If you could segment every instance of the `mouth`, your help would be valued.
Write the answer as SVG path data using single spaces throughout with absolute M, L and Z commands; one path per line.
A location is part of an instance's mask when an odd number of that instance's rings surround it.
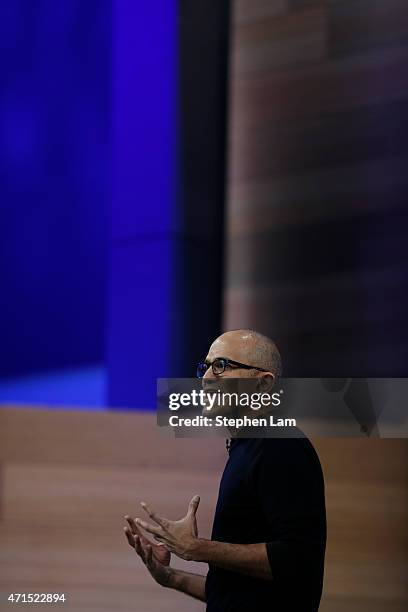
M 214 389 L 204 389 L 205 393 L 202 402 L 202 413 L 207 415 L 210 416 L 212 411 L 213 411 L 216 404 L 216 403 L 212 398 L 216 396 L 217 391 Z
M 210 410 L 211 409 L 210 407 L 212 404 L 209 399 L 209 398 L 214 396 L 215 394 L 216 396 L 216 392 L 212 390 L 208 391 L 206 391 L 204 397 L 203 402 L 203 406 L 206 410 Z

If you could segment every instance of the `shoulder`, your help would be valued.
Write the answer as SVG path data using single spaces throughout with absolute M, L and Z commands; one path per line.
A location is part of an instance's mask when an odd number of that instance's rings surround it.
M 304 474 L 309 474 L 313 473 L 320 476 L 322 472 L 320 461 L 316 451 L 308 438 L 303 437 L 301 438 L 267 438 L 258 440 L 257 459 L 259 463 L 266 467 L 281 468 L 287 471 L 295 471 Z

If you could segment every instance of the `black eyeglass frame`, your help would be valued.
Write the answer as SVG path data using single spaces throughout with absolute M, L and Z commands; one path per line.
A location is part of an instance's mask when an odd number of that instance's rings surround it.
M 239 362 L 223 357 L 216 357 L 210 364 L 205 361 L 200 362 L 197 367 L 197 378 L 202 378 L 208 370 L 211 367 L 215 376 L 222 374 L 225 370 L 227 366 L 235 366 L 234 370 L 235 369 L 253 369 L 264 372 L 269 372 L 269 370 L 262 368 Z M 214 372 L 214 363 L 217 361 L 223 361 L 224 363 L 223 369 L 219 372 Z M 202 375 L 199 375 L 199 370 L 200 366 L 206 366 L 206 369 Z

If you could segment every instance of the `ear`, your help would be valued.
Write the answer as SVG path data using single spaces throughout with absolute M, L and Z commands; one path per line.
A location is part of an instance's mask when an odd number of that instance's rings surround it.
M 266 373 L 261 372 L 259 377 L 258 378 L 258 388 L 260 392 L 270 392 L 275 384 L 275 380 L 276 378 L 274 374 L 270 372 L 264 372 Z

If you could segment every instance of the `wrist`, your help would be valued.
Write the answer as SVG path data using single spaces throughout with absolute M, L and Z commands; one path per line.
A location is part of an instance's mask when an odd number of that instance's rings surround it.
M 171 574 L 168 583 L 165 585 L 169 588 L 182 592 L 186 592 L 188 573 L 182 570 L 176 569 L 171 569 Z
M 179 585 L 181 577 L 179 571 L 175 569 L 168 567 L 168 576 L 166 582 L 161 585 L 167 588 L 176 589 L 177 589 Z
M 211 541 L 199 538 L 197 538 L 192 546 L 190 550 L 191 560 L 198 562 L 208 562 L 208 551 Z

